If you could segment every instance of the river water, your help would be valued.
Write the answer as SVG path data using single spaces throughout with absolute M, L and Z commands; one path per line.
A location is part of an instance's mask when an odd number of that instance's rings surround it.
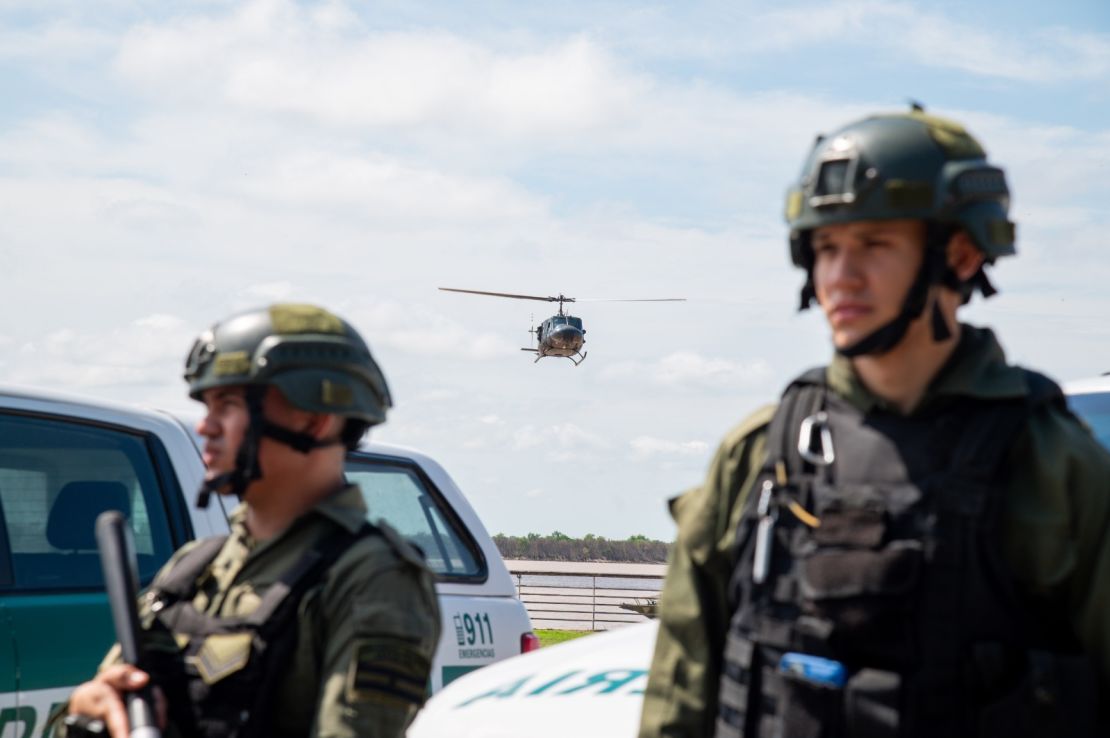
M 537 586 L 579 588 L 591 588 L 594 584 L 595 577 L 584 575 L 553 574 L 549 575 L 528 574 L 518 575 L 513 573 L 513 580 L 523 586 Z M 596 576 L 596 585 L 597 589 L 623 589 L 661 591 L 663 577 L 649 579 L 643 578 L 627 578 L 616 576 Z
M 620 589 L 660 591 L 666 570 L 666 564 L 627 563 L 623 562 L 575 562 L 520 560 L 505 560 L 506 564 L 515 581 L 521 586 L 538 586 L 576 588 Z

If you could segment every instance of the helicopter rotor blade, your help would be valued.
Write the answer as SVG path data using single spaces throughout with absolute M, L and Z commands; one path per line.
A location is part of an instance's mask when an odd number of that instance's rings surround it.
M 687 298 L 646 298 L 636 299 L 614 298 L 580 298 L 576 301 L 583 302 L 672 302 L 687 301 Z
M 575 298 L 567 298 L 560 295 L 556 297 L 548 296 L 539 296 L 474 290 L 439 287 L 438 290 L 461 293 L 503 297 L 517 299 L 525 299 L 552 302 L 574 302 Z

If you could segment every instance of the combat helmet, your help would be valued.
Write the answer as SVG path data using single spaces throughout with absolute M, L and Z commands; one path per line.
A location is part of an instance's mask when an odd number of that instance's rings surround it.
M 788 190 L 785 209 L 792 262 L 808 274 L 801 292 L 801 309 L 806 309 L 814 298 L 812 231 L 821 226 L 862 220 L 919 219 L 927 224 L 926 258 L 895 325 L 886 326 L 854 346 L 837 350 L 849 356 L 887 351 L 900 341 L 909 323 L 923 313 L 930 284 L 945 284 L 960 291 L 966 301 L 976 288 L 987 298 L 996 292 L 981 269 L 971 280 L 961 283 L 946 266 L 945 246 L 955 229 L 964 229 L 990 265 L 998 257 L 1015 254 L 1015 225 L 1008 217 L 1010 195 L 1003 169 L 989 163 L 982 145 L 957 122 L 927 114 L 916 103 L 908 113 L 874 115 L 850 124 L 829 135 L 819 136 L 804 164 L 800 179 Z M 932 322 L 939 341 L 947 336 L 947 329 L 935 310 Z
M 226 489 L 241 495 L 250 482 L 261 477 L 257 456 L 259 440 L 265 435 L 305 454 L 317 447 L 342 443 L 353 448 L 369 426 L 383 423 L 392 402 L 386 380 L 362 337 L 350 324 L 319 306 L 299 304 L 276 304 L 236 314 L 207 329 L 196 341 L 187 358 L 184 377 L 188 383 L 190 396 L 198 401 L 207 389 L 226 386 L 244 386 L 251 423 L 241 444 L 235 470 L 206 483 L 197 502 L 206 504 L 209 493 Z M 263 417 L 262 401 L 268 386 L 277 388 L 292 406 L 310 412 L 334 414 L 347 419 L 340 441 L 323 441 L 275 424 Z

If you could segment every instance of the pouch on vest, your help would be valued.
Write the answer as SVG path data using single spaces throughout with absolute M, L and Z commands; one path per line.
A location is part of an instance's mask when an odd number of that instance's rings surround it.
M 777 676 L 781 685 L 781 707 L 775 734 L 784 738 L 839 738 L 843 735 L 841 721 L 842 710 L 841 706 L 844 699 L 845 666 L 836 661 L 809 654 L 784 654 L 779 663 Z
M 779 725 L 775 735 L 785 738 L 843 738 L 842 715 L 843 687 L 824 680 L 810 678 L 803 674 L 793 671 L 784 671 L 780 669 L 778 675 L 781 681 L 781 703 L 778 717 Z
M 846 738 L 897 738 L 899 731 L 901 676 L 894 672 L 865 668 L 853 675 L 848 681 L 845 691 Z
M 909 603 L 905 595 L 918 587 L 924 550 L 919 540 L 897 539 L 893 535 L 889 500 L 902 490 L 883 496 L 879 490 L 856 488 L 856 500 L 838 494 L 833 502 L 825 502 L 834 494 L 821 484 L 815 489 L 821 526 L 813 531 L 811 544 L 800 555 L 800 593 L 813 614 L 836 623 L 840 636 L 870 638 L 875 628 L 897 628 Z M 875 502 L 879 499 L 886 501 L 888 510 L 884 510 Z

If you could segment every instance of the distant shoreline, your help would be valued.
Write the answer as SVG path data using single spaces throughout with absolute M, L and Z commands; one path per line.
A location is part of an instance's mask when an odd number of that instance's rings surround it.
M 519 560 L 551 562 L 665 564 L 671 543 L 648 539 L 642 536 L 634 536 L 626 540 L 613 540 L 591 535 L 577 540 L 556 532 L 546 536 L 535 534 L 519 536 L 494 535 L 493 539 L 502 557 L 508 560 Z

